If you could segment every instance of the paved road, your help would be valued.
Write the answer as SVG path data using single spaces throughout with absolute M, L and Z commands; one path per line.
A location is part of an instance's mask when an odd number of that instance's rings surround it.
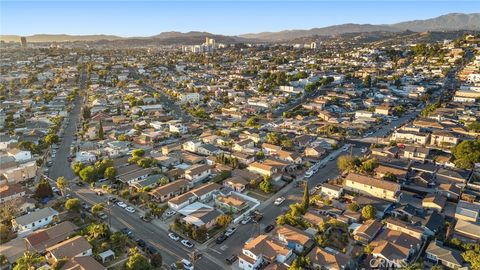
M 81 94 L 75 99 L 72 110 L 68 115 L 69 122 L 68 123 L 64 130 L 63 138 L 55 156 L 52 160 L 52 165 L 49 170 L 49 175 L 52 179 L 56 179 L 61 176 L 64 176 L 67 180 L 71 180 L 76 177 L 74 173 L 70 168 L 70 164 L 67 159 L 70 154 L 70 147 L 72 144 L 76 131 L 77 125 L 80 121 L 80 113 L 81 109 L 82 99 Z M 80 90 L 81 91 L 85 90 L 86 76 L 85 72 L 81 72 L 79 80 Z

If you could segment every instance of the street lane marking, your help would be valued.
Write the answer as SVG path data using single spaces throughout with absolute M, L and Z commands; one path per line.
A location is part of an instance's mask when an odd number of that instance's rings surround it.
M 211 248 L 210 250 L 217 253 L 221 255 L 224 254 L 222 252 L 218 251 L 215 249 Z

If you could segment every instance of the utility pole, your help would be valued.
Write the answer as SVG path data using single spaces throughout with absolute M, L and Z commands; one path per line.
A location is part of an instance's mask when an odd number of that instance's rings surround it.
M 196 250 L 192 251 L 189 255 L 190 258 L 191 260 L 193 270 L 195 267 L 195 265 L 197 258 Z

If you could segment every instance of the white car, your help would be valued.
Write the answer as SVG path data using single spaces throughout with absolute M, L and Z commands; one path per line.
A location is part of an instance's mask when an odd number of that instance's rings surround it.
M 173 233 L 169 233 L 168 235 L 170 239 L 175 240 L 173 241 L 177 241 L 181 238 L 179 236 Z
M 281 204 L 285 201 L 285 197 L 281 197 L 277 198 L 274 202 L 274 205 L 278 205 L 277 206 Z
M 225 235 L 229 237 L 235 233 L 236 229 L 237 228 L 232 227 L 234 228 L 230 228 L 225 231 Z
M 165 215 L 168 217 L 170 217 L 176 214 L 177 213 L 173 210 L 168 210 L 170 211 L 167 211 Z
M 313 172 L 312 171 L 308 171 L 305 173 L 305 177 L 308 178 L 312 177 L 313 176 Z
M 190 261 L 186 259 L 182 259 L 181 262 L 183 264 L 183 268 L 187 270 L 194 270 L 194 266 L 193 265 Z
M 187 240 L 185 239 L 181 241 L 182 244 L 188 248 L 192 248 L 193 246 L 193 244 Z
M 135 211 L 135 209 L 133 207 L 129 206 L 125 208 L 126 211 L 132 213 L 136 212 Z
M 59 189 L 56 187 L 52 187 L 52 191 L 55 192 L 59 192 Z
M 122 208 L 128 207 L 127 206 L 127 204 L 121 201 L 120 201 L 116 203 L 118 204 L 117 205 L 121 207 Z
M 248 216 L 244 218 L 241 222 L 241 223 L 245 225 L 245 224 L 249 223 L 252 219 L 251 216 Z

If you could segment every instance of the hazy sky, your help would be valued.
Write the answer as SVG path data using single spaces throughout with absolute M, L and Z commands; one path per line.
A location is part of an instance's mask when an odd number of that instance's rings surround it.
M 372 1 L 274 1 L 125 1 L 42 1 L 0 0 L 0 34 L 9 34 L 28 35 L 41 33 L 54 34 L 110 34 L 122 36 L 145 36 L 154 35 L 164 31 L 206 31 L 219 34 L 238 34 L 267 31 L 276 31 L 288 29 L 307 29 L 345 23 L 359 23 L 386 24 L 409 20 L 429 18 L 453 12 L 471 13 L 480 12 L 480 1 L 476 0 L 462 2 L 458 1 Z

